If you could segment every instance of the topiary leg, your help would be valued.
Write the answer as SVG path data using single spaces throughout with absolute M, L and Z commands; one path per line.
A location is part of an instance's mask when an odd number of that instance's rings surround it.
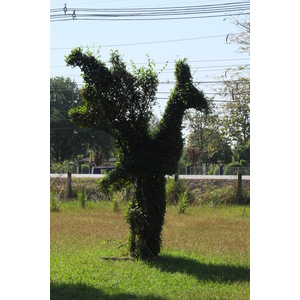
M 131 243 L 130 248 L 131 255 L 144 259 L 152 259 L 158 256 L 161 248 L 161 235 L 166 207 L 165 179 L 164 176 L 149 176 L 137 179 L 136 197 L 129 209 L 128 214 L 128 220 L 130 224 L 131 237 L 130 242 Z

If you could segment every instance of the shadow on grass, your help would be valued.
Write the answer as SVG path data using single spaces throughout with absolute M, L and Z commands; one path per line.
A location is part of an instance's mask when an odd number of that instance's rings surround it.
M 146 296 L 142 296 L 138 297 L 137 295 L 128 294 L 124 293 L 120 293 L 112 295 L 108 295 L 108 294 L 99 289 L 82 284 L 62 284 L 50 283 L 50 300 L 66 300 L 70 299 L 75 300 L 83 300 L 116 299 L 114 300 L 121 299 L 119 300 L 125 299 L 129 300 L 138 299 L 142 299 L 151 300 L 149 299 L 158 300 L 164 300 L 164 298 L 152 296 L 153 295 Z
M 168 255 L 162 255 L 155 261 L 149 263 L 151 267 L 157 268 L 164 272 L 175 273 L 179 272 L 185 274 L 191 275 L 198 279 L 198 281 L 210 281 L 223 283 L 238 282 L 243 282 L 250 281 L 250 269 L 246 267 L 240 266 L 235 266 L 215 264 L 209 264 L 201 263 L 195 259 L 189 258 L 179 257 Z

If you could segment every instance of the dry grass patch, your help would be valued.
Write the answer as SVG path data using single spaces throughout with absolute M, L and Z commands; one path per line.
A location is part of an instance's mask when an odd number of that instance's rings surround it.
M 230 207 L 209 208 L 204 206 L 196 208 L 190 208 L 186 214 L 182 215 L 177 215 L 172 207 L 169 207 L 163 231 L 163 239 L 164 249 L 174 249 L 178 250 L 183 249 L 190 252 L 194 252 L 201 255 L 206 255 L 214 257 L 221 256 L 227 258 L 241 260 L 245 262 L 249 261 L 250 251 L 250 235 L 249 212 L 249 208 L 245 211 L 243 207 L 234 206 Z
M 163 230 L 163 250 L 182 250 L 201 255 L 213 257 L 222 257 L 226 259 L 232 259 L 245 262 L 249 262 L 250 250 L 250 224 L 249 207 L 233 206 L 210 208 L 205 206 L 193 207 L 189 207 L 186 214 L 178 214 L 175 207 L 168 205 Z M 119 212 L 113 212 L 112 206 L 108 203 L 95 208 L 82 209 L 78 207 L 63 210 L 58 213 L 51 213 L 51 244 L 60 243 L 62 239 L 65 244 L 79 244 L 83 247 L 106 247 L 115 243 L 126 243 L 128 238 L 129 228 L 125 218 L 125 208 L 123 205 Z
M 98 247 L 103 248 L 107 248 L 112 241 L 116 241 L 126 243 L 129 230 L 125 218 L 123 210 L 117 213 L 112 211 L 109 205 L 106 207 L 101 208 L 83 209 L 74 208 L 57 213 L 51 213 L 51 224 L 50 228 L 51 232 L 51 245 L 60 244 L 63 239 L 66 250 L 70 245 L 79 247 L 90 248 Z

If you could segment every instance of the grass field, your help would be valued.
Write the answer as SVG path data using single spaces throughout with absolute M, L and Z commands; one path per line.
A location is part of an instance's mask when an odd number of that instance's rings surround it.
M 154 262 L 134 261 L 127 256 L 128 225 L 125 220 L 125 207 L 121 206 L 119 212 L 113 212 L 112 203 L 106 202 L 95 203 L 88 202 L 85 209 L 81 208 L 79 201 L 60 203 L 60 212 L 51 212 L 51 299 L 250 299 L 250 208 L 239 206 L 221 206 L 213 208 L 205 206 L 190 206 L 184 214 L 178 214 L 175 207 L 168 205 L 163 233 L 163 249 L 158 259 Z

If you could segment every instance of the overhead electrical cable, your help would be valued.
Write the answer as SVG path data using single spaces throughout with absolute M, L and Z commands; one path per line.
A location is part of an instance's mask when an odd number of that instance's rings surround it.
M 193 6 L 187 6 L 147 8 L 122 8 L 118 9 L 106 8 L 98 9 L 100 8 L 68 8 L 66 3 L 63 8 L 50 9 L 50 21 L 53 22 L 58 21 L 81 20 L 117 21 L 133 21 L 166 20 L 200 18 L 223 17 L 227 14 L 231 15 L 246 14 L 250 14 L 250 1 L 243 1 L 241 2 L 232 2 L 217 4 L 213 4 Z
M 228 61 L 245 60 L 249 60 L 249 58 L 238 58 L 236 59 L 213 59 L 203 60 L 191 61 L 187 61 L 190 63 L 203 62 L 207 62 L 224 61 Z M 59 68 L 66 67 L 66 65 L 58 65 L 51 66 L 50 64 L 50 68 Z M 143 63 L 137 62 L 139 63 L 135 63 L 135 65 L 146 65 L 149 64 L 145 62 Z M 155 65 L 160 64 L 165 64 L 168 62 L 155 62 Z
M 155 44 L 162 43 L 177 42 L 193 40 L 206 39 L 212 38 L 223 37 L 227 36 L 229 34 L 221 34 L 223 35 L 204 36 L 200 37 L 188 38 L 179 39 L 165 40 L 156 41 L 140 42 L 131 43 L 121 44 L 113 44 L 105 45 L 97 46 L 101 48 L 113 47 L 132 46 L 138 45 Z M 76 47 L 56 47 L 54 48 L 50 48 L 50 50 L 70 50 Z M 82 45 L 82 48 L 88 48 L 88 46 L 84 47 Z
M 218 80 L 204 81 L 206 80 L 200 81 L 193 81 L 194 84 L 221 84 L 236 83 L 240 83 L 247 82 L 245 83 L 251 82 L 247 79 L 243 80 L 239 79 L 241 80 Z M 177 82 L 170 80 L 166 80 L 168 81 L 160 81 L 159 84 L 174 84 Z M 80 83 L 76 82 L 77 85 L 84 85 L 84 83 Z M 80 76 L 72 75 L 70 76 L 75 77 L 82 77 Z M 60 77 L 64 77 L 62 76 L 57 76 Z M 66 77 L 68 77 L 67 75 Z
M 213 65 L 207 66 L 203 65 L 199 66 L 193 66 L 192 65 L 191 70 L 203 69 L 218 68 L 225 68 L 241 66 L 242 67 L 247 67 L 251 65 L 249 64 L 229 64 L 225 65 Z M 167 68 L 163 70 L 163 72 L 168 71 L 173 71 L 176 69 L 172 68 Z M 49 66 L 52 68 L 56 68 L 65 67 L 67 66 Z M 160 70 L 155 70 L 156 72 L 160 72 Z

